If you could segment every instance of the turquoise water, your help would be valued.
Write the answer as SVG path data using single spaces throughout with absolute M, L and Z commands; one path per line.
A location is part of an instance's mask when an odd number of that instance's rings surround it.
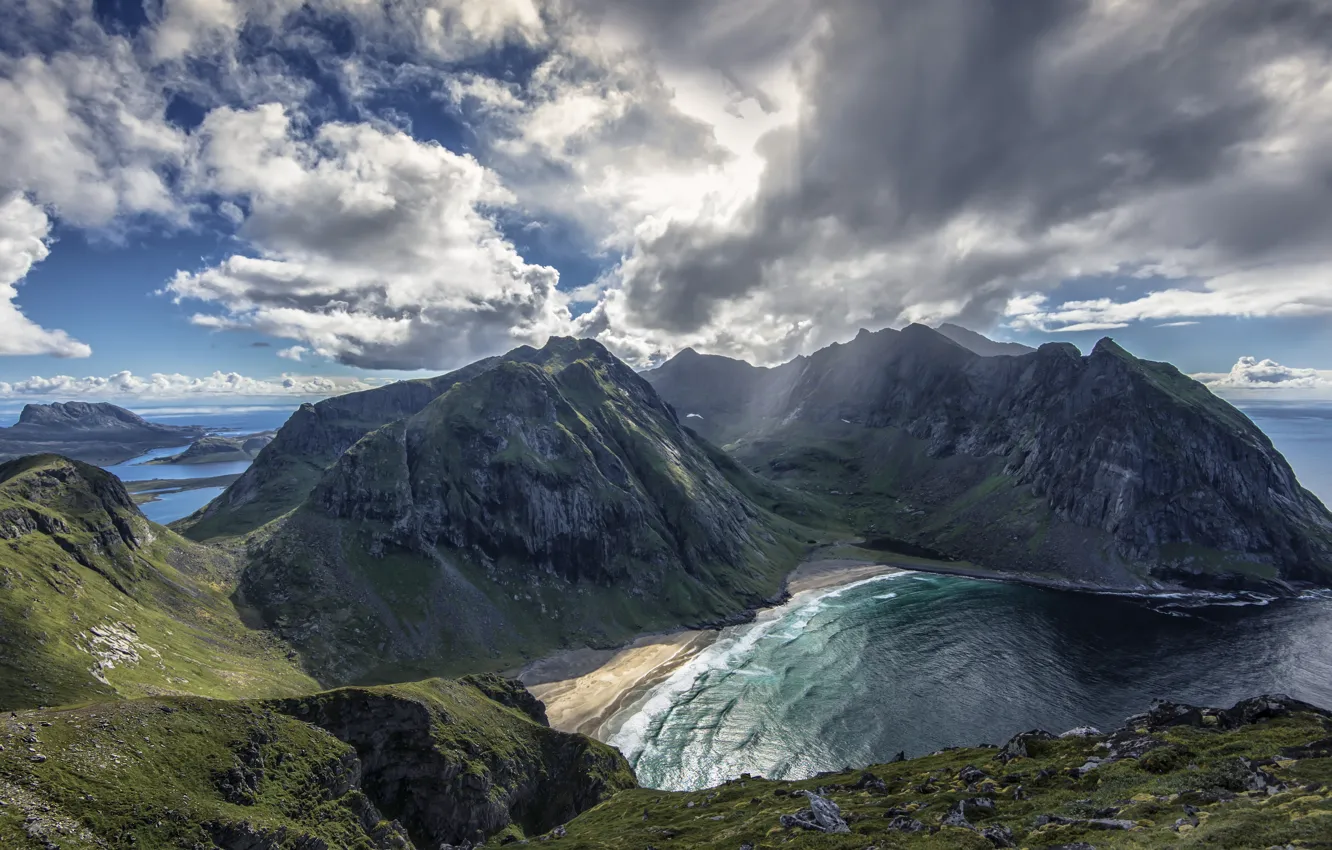
M 1332 708 L 1332 598 L 1314 598 L 1248 606 L 1237 602 L 1194 608 L 1122 597 L 1086 595 L 919 573 L 902 573 L 796 598 L 751 624 L 726 630 L 715 644 L 612 720 L 610 741 L 630 758 L 643 785 L 671 789 L 704 788 L 746 772 L 777 778 L 803 778 L 821 771 L 886 761 L 901 749 L 914 756 L 947 746 L 1001 743 L 1015 732 L 1036 727 L 1059 731 L 1086 724 L 1111 728 L 1158 697 L 1219 706 L 1259 693 L 1281 691 Z

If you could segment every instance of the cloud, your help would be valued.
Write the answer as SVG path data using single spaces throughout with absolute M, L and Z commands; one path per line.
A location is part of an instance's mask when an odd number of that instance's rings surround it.
M 474 158 L 364 124 L 326 123 L 304 138 L 283 106 L 272 103 L 249 110 L 218 109 L 209 114 L 195 137 L 194 179 L 201 190 L 244 199 L 248 212 L 239 232 L 259 256 L 237 254 L 199 272 L 179 272 L 166 289 L 178 299 L 216 304 L 223 312 L 194 314 L 195 324 L 220 329 L 248 329 L 301 342 L 300 348 L 344 363 L 369 368 L 441 368 L 545 337 L 568 327 L 569 315 L 554 268 L 526 263 L 498 229 L 488 210 L 514 202 L 510 192 Z
M 1328 312 L 1326 246 L 1332 235 L 1332 207 L 1325 194 L 1332 158 L 1325 140 L 1332 129 L 1332 12 L 1325 3 L 1182 2 L 1168 5 L 1128 0 L 1074 3 L 1036 0 L 1015 13 L 1005 4 L 964 0 L 914 3 L 825 2 L 811 60 L 799 72 L 799 120 L 762 138 L 763 178 L 753 201 L 732 215 L 680 222 L 640 235 L 587 329 L 645 352 L 689 343 L 773 362 L 868 326 L 954 318 L 981 322 L 1002 314 L 1014 295 L 1047 292 L 1063 280 L 1142 271 L 1162 277 L 1161 292 L 1142 300 L 1046 304 L 1040 315 L 1012 317 L 1023 325 L 1048 329 L 1107 328 L 1142 319 Z
M 1203 373 L 1192 376 L 1214 390 L 1223 392 L 1237 390 L 1332 390 L 1332 370 L 1288 367 L 1269 359 L 1260 360 L 1252 356 L 1242 356 L 1228 373 Z
M 75 377 L 64 375 L 31 378 L 14 382 L 0 382 L 0 397 L 125 397 L 170 399 L 196 397 L 309 396 L 326 397 L 375 387 L 385 382 L 375 379 L 337 378 L 314 376 L 285 375 L 275 379 L 261 379 L 244 376 L 234 372 L 215 372 L 205 377 L 157 373 L 138 377 L 127 370 L 104 377 Z
M 32 267 L 48 255 L 49 220 L 42 209 L 21 196 L 13 195 L 7 198 L 0 195 L 0 355 L 23 355 L 48 354 L 60 357 L 87 357 L 92 353 L 89 346 L 71 338 L 63 331 L 42 328 L 22 314 L 15 302 L 18 294 L 17 287 Z

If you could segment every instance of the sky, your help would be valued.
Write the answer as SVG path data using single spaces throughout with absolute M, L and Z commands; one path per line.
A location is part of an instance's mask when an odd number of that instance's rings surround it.
M 746 0 L 306 0 L 10 0 L 0 40 L 0 399 L 314 397 L 442 371 L 556 334 L 594 337 L 640 369 L 688 347 L 770 365 L 877 328 L 953 321 L 1008 341 L 1093 343 L 1107 334 L 1138 355 L 1172 362 L 1222 393 L 1332 397 L 1332 0 L 1023 0 Z

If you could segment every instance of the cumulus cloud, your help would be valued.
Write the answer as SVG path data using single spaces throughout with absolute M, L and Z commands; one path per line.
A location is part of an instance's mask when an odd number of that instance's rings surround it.
M 15 303 L 18 293 L 17 287 L 34 264 L 46 258 L 49 251 L 47 241 L 51 225 L 44 211 L 22 196 L 12 195 L 6 198 L 0 194 L 0 355 L 50 354 L 60 357 L 86 357 L 92 352 L 88 345 L 71 338 L 63 331 L 44 329 L 23 315 Z
M 232 372 L 217 371 L 205 377 L 192 377 L 177 373 L 156 373 L 146 376 L 137 376 L 128 371 L 121 371 L 106 377 L 77 377 L 62 375 L 47 377 L 35 377 L 13 382 L 0 382 L 0 397 L 125 397 L 170 399 L 203 396 L 239 397 L 266 396 L 310 396 L 325 397 L 372 388 L 384 382 L 374 379 L 338 378 L 315 376 L 284 375 L 275 379 L 259 379 Z
M 1228 373 L 1202 373 L 1193 377 L 1217 391 L 1250 390 L 1332 390 L 1332 370 L 1320 370 L 1309 368 L 1288 367 L 1269 359 L 1260 360 L 1252 356 L 1242 356 Z
M 195 179 L 202 189 L 245 200 L 248 213 L 239 231 L 259 256 L 237 254 L 198 272 L 180 272 L 166 287 L 178 300 L 204 301 L 222 307 L 222 313 L 197 313 L 192 320 L 202 326 L 225 329 L 243 328 L 297 341 L 319 355 L 366 368 L 441 368 L 527 342 L 541 341 L 568 326 L 569 316 L 554 268 L 526 263 L 500 232 L 487 210 L 514 201 L 495 175 L 471 157 L 364 124 L 327 123 L 304 139 L 283 106 L 271 104 L 248 110 L 219 109 L 211 112 L 196 135 Z

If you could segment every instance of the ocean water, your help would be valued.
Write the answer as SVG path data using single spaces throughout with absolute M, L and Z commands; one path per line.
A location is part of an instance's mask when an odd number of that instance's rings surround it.
M 1318 496 L 1325 504 L 1332 505 L 1332 402 L 1317 403 L 1303 402 L 1241 402 L 1236 403 L 1271 439 L 1276 448 L 1286 457 L 1303 485 Z
M 748 772 L 775 778 L 803 778 L 821 771 L 888 761 L 899 749 L 914 756 L 952 745 L 1001 744 L 1015 732 L 1038 727 L 1058 732 L 1086 724 L 1110 729 L 1159 698 L 1220 706 L 1264 692 L 1283 692 L 1332 708 L 1332 596 L 1247 605 L 1235 603 L 1189 608 L 1124 597 L 1081 594 L 920 573 L 899 573 L 801 597 L 762 614 L 754 623 L 725 630 L 718 641 L 612 720 L 609 741 L 627 754 L 644 786 L 696 790 Z

